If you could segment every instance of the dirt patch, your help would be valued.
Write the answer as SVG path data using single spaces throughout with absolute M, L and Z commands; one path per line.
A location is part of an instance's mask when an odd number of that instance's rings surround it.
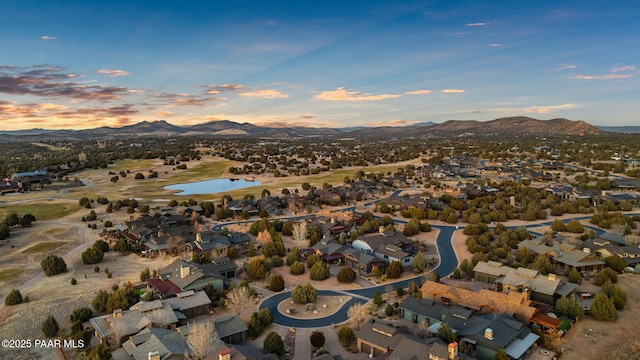
M 619 317 L 617 321 L 611 322 L 598 321 L 589 316 L 575 324 L 562 339 L 560 347 L 567 358 L 574 359 L 594 360 L 601 359 L 606 355 L 606 359 L 640 359 L 640 346 L 637 333 L 637 320 L 640 316 L 640 276 L 632 274 L 623 274 L 618 276 L 618 284 L 627 294 L 628 299 L 624 310 L 618 313 Z M 589 291 L 599 291 L 598 287 L 587 281 L 578 288 L 578 292 Z

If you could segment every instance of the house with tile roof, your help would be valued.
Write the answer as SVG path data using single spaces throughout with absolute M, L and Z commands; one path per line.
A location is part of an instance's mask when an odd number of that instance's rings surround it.
M 576 246 L 568 243 L 558 243 L 556 242 L 552 245 L 546 245 L 544 237 L 538 237 L 530 240 L 524 240 L 518 243 L 518 248 L 526 248 L 537 255 L 541 254 L 549 257 L 553 265 L 563 270 L 563 272 L 565 267 L 574 268 L 580 272 L 596 272 L 604 268 L 605 263 L 597 256 L 589 251 L 585 251 L 584 249 L 580 249 Z
M 557 299 L 563 296 L 568 296 L 575 291 L 577 284 L 569 283 L 561 280 L 553 274 L 546 276 L 542 275 L 536 270 L 524 268 L 513 268 L 494 261 L 478 262 L 473 270 L 476 281 L 496 284 L 496 291 L 522 291 L 526 289 L 529 291 L 531 299 L 551 304 Z
M 421 288 L 421 295 L 422 299 L 432 300 L 435 302 L 446 305 L 457 305 L 461 307 L 469 309 L 481 314 L 503 312 L 516 318 L 526 324 L 529 324 L 530 318 L 539 310 L 531 305 L 529 298 L 528 291 L 518 292 L 519 291 L 497 292 L 486 289 L 482 289 L 478 292 L 458 286 L 453 286 L 431 281 L 426 281 Z

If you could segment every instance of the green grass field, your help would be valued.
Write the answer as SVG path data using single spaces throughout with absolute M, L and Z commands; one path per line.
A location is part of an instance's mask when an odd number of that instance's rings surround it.
M 30 213 L 35 216 L 36 220 L 49 220 L 61 217 L 78 211 L 80 208 L 79 204 L 63 203 L 34 203 L 30 204 L 13 204 L 0 206 L 0 217 L 4 218 L 11 213 L 16 213 L 21 216 L 27 213 Z
M 0 281 L 8 281 L 13 279 L 17 277 L 22 274 L 25 270 L 17 269 L 3 269 L 5 270 L 0 270 Z
M 22 253 L 26 254 L 43 253 L 53 250 L 66 244 L 66 242 L 43 242 L 32 246 L 22 251 Z

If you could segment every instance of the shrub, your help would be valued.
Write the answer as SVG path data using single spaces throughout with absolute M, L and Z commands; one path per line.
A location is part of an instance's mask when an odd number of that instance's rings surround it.
M 581 274 L 574 268 L 571 268 L 573 269 L 569 272 L 568 279 L 569 277 L 569 282 L 579 284 L 581 284 L 583 279 L 582 278 Z
M 257 337 L 258 336 L 264 331 L 264 327 L 258 318 L 257 313 L 254 313 L 251 318 L 248 328 L 248 335 L 253 337 Z
M 402 275 L 403 269 L 403 267 L 400 261 L 395 260 L 393 261 L 392 261 L 390 266 L 386 269 L 386 274 L 388 278 L 398 278 Z
M 263 344 L 263 348 L 267 351 L 271 353 L 275 354 L 279 356 L 283 354 L 285 349 L 284 347 L 284 343 L 280 335 L 272 331 L 265 338 Z
M 337 280 L 340 282 L 346 283 L 350 283 L 354 281 L 356 277 L 356 272 L 348 266 L 343 266 L 340 270 L 337 275 Z
M 304 303 L 309 303 L 314 302 L 317 298 L 317 290 L 310 284 L 299 284 L 294 287 L 291 293 L 292 299 L 296 302 L 306 304 Z
M 616 255 L 612 255 L 605 258 L 605 263 L 606 267 L 610 268 L 615 271 L 618 272 L 622 271 L 627 266 L 624 260 L 623 260 L 619 257 Z
M 90 248 L 88 248 L 82 253 L 81 257 L 84 264 L 95 264 L 101 262 L 103 259 L 103 251 L 98 247 L 94 246 Z
M 339 329 L 338 333 L 338 337 L 340 341 L 341 341 L 343 345 L 348 345 L 355 341 L 355 334 L 353 330 L 350 326 L 346 325 L 344 325 Z
M 50 255 L 41 260 L 41 267 L 44 272 L 47 276 L 51 276 L 66 272 L 67 270 L 67 266 L 64 260 L 60 257 L 56 255 Z
M 87 307 L 76 308 L 71 314 L 70 317 L 70 321 L 73 322 L 77 321 L 84 322 L 88 321 L 93 315 L 93 313 L 91 309 Z
M 427 262 L 422 253 L 423 252 L 419 252 L 414 258 L 413 260 L 412 267 L 415 272 L 422 272 L 426 269 L 427 265 Z
M 143 174 L 141 173 L 136 173 L 134 177 L 134 179 L 138 180 L 143 179 L 145 178 Z
M 598 286 L 600 286 L 604 285 L 607 281 L 611 281 L 613 283 L 617 283 L 617 276 L 615 272 L 610 268 L 605 268 L 599 272 L 594 278 L 594 284 Z
M 385 315 L 388 316 L 392 316 L 393 314 L 393 307 L 389 304 L 387 304 L 384 311 L 385 311 Z
M 315 263 L 312 267 L 310 271 L 310 279 L 313 280 L 324 280 L 330 277 L 330 273 L 328 265 L 323 262 L 320 261 Z
M 592 302 L 590 309 L 590 314 L 598 320 L 610 321 L 617 320 L 618 316 L 614 303 L 608 298 L 606 294 L 602 293 L 598 293 Z
M 102 313 L 106 312 L 107 308 L 107 302 L 110 296 L 108 292 L 104 290 L 100 290 L 92 302 L 92 307 L 97 311 L 101 313 Z
M 325 336 L 323 332 L 319 331 L 316 330 L 311 333 L 310 338 L 311 345 L 317 348 L 319 348 L 323 346 L 325 342 Z
M 262 279 L 265 277 L 267 270 L 265 266 L 264 259 L 260 257 L 254 257 L 249 260 L 247 267 L 247 275 L 252 279 Z
M 383 297 L 382 299 L 381 292 L 378 290 L 376 290 L 376 291 L 373 298 L 373 303 L 378 306 L 382 305 L 384 302 Z
M 12 289 L 5 299 L 5 305 L 10 306 L 20 304 L 24 301 L 22 295 L 19 290 L 15 289 Z
M 116 251 L 122 253 L 128 252 L 132 250 L 132 248 L 130 244 L 126 239 L 122 238 L 116 242 L 116 243 L 113 248 Z
M 98 273 L 100 271 L 100 267 L 96 265 L 95 267 L 94 265 L 94 272 Z
M 267 308 L 263 308 L 257 313 L 257 317 L 260 322 L 263 326 L 267 326 L 273 323 L 273 317 L 269 309 Z
M 310 255 L 307 259 L 307 266 L 310 270 L 317 262 L 321 262 L 321 261 L 320 257 L 316 254 L 312 254 L 314 255 Z
M 270 283 L 269 287 L 271 291 L 278 292 L 282 291 L 283 290 L 285 285 L 283 277 L 280 275 L 272 275 L 270 278 Z
M 283 266 L 283 261 L 282 257 L 278 256 L 279 255 L 275 255 L 270 258 L 270 260 L 273 268 Z
M 75 285 L 77 284 L 77 280 L 74 278 L 72 278 L 70 282 L 72 284 L 70 285 Z
M 396 291 L 398 296 L 403 296 L 405 293 L 405 291 L 402 286 L 398 285 L 400 286 L 398 286 Z
M 290 267 L 290 273 L 294 275 L 299 275 L 304 273 L 305 272 L 305 268 L 304 264 L 299 261 L 295 261 Z
M 57 322 L 53 316 L 49 315 L 47 319 L 44 322 L 42 326 L 42 330 L 46 338 L 52 338 L 58 335 L 59 330 L 59 326 Z

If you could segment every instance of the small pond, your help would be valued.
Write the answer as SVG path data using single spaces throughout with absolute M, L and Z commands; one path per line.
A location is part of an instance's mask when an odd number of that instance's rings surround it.
M 166 186 L 163 189 L 170 190 L 180 190 L 176 195 L 212 194 L 245 188 L 260 185 L 262 183 L 258 181 L 251 181 L 243 179 L 232 179 L 222 178 L 196 182 L 177 184 Z

